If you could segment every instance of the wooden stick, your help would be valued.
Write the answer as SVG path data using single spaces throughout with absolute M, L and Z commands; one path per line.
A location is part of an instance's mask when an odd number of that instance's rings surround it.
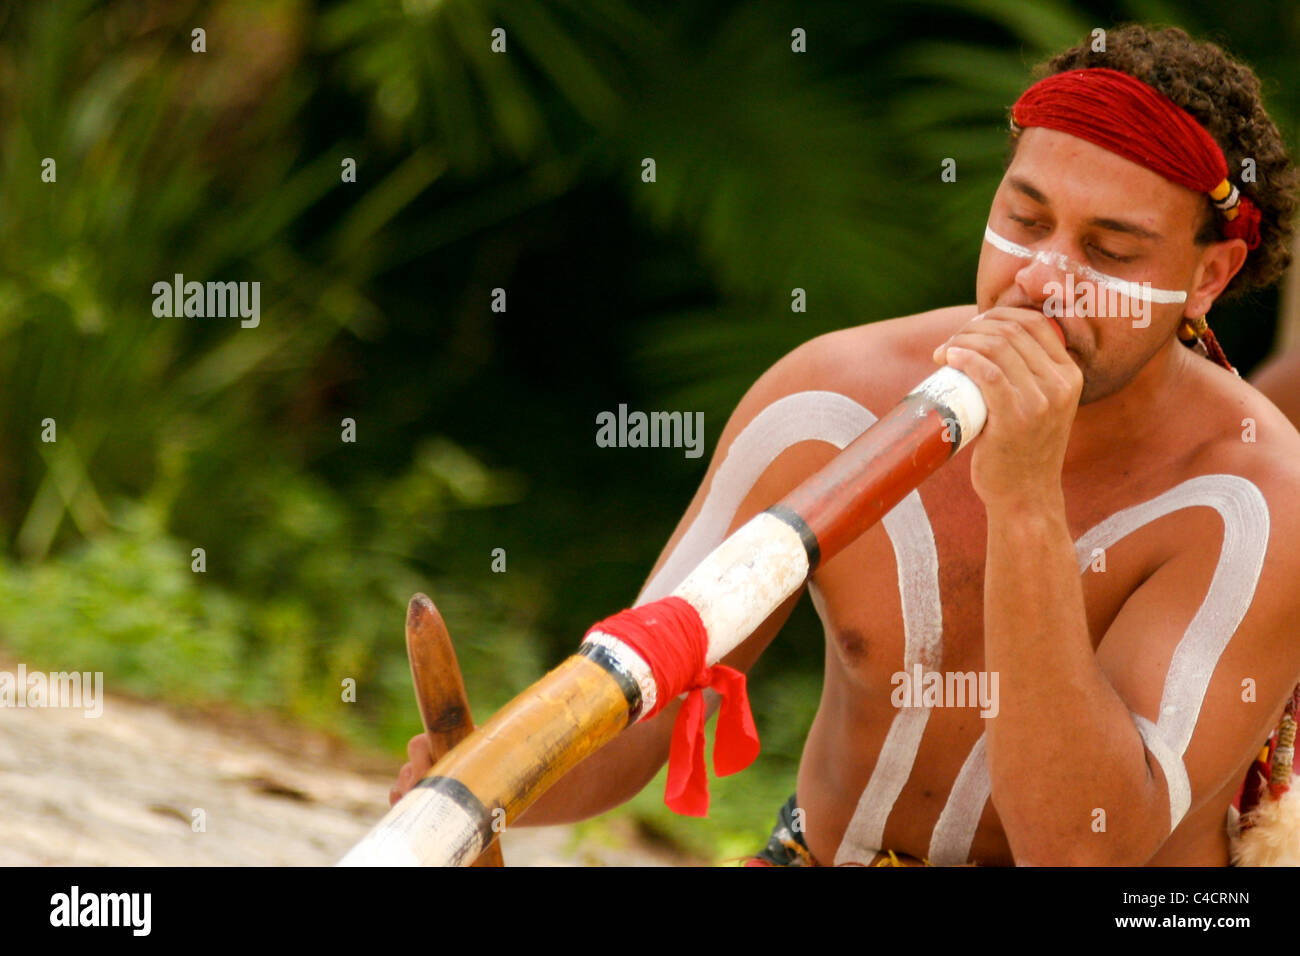
M 409 602 L 406 623 L 406 644 L 417 704 L 434 763 L 473 732 L 474 728 L 462 677 L 448 630 L 434 603 L 425 594 L 417 593 Z M 483 851 L 472 865 L 478 867 L 500 867 L 504 865 L 500 844 L 494 841 Z
M 531 687 L 439 761 L 419 784 L 406 794 L 342 861 L 342 865 L 467 865 L 493 840 L 502 817 L 507 825 L 561 776 L 652 708 L 659 690 L 647 662 L 617 638 L 595 631 L 577 653 Z M 700 563 L 673 592 L 697 611 L 709 637 L 706 663 L 712 665 L 731 651 L 804 583 L 819 563 L 833 557 L 983 430 L 987 410 L 977 386 L 960 371 L 946 367 L 926 379 L 896 407 L 776 505 L 747 522 Z

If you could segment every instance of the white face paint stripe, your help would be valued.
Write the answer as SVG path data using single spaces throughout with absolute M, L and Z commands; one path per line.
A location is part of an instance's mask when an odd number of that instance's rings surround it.
M 929 849 L 929 861 L 937 866 L 957 866 L 968 862 L 972 842 L 985 806 L 991 794 L 991 781 L 987 767 L 986 734 L 981 733 L 962 765 L 932 834 Z
M 1170 833 L 1174 830 L 1190 807 L 1191 799 L 1191 787 L 1185 764 L 1180 755 L 1165 742 L 1157 725 L 1133 712 L 1133 718 L 1146 747 L 1156 759 L 1163 771 L 1166 781 L 1170 807 Z
M 1166 290 L 1108 275 L 1062 254 L 1031 250 L 996 233 L 986 224 L 984 239 L 999 250 L 1014 256 L 1041 262 L 1064 273 L 1072 273 L 1080 278 L 1090 281 L 1133 299 L 1157 303 L 1184 303 L 1187 297 L 1186 292 L 1179 290 Z
M 1151 500 L 1114 513 L 1083 534 L 1074 545 L 1081 575 L 1092 564 L 1094 549 L 1108 547 L 1152 521 L 1183 508 L 1198 506 L 1214 507 L 1224 520 L 1225 534 L 1216 569 L 1206 596 L 1174 653 L 1162 692 L 1161 711 L 1157 725 L 1135 715 L 1135 722 L 1149 750 L 1160 763 L 1168 782 L 1172 825 L 1176 825 L 1191 806 L 1191 789 L 1183 760 L 1210 681 L 1221 654 L 1249 608 L 1259 578 L 1268 541 L 1270 521 L 1266 501 L 1253 483 L 1239 476 L 1218 474 L 1191 478 Z M 970 846 L 986 798 L 963 776 L 977 772 L 987 781 L 987 764 L 981 761 L 977 767 L 968 756 L 939 820 L 950 819 L 942 848 L 947 858 L 948 846 Z M 932 834 L 932 861 L 939 854 Z M 983 737 L 974 747 L 983 746 Z

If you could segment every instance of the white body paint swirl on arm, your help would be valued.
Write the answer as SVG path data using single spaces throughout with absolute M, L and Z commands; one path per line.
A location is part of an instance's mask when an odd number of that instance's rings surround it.
M 1166 776 L 1170 800 L 1171 833 L 1191 806 L 1191 789 L 1184 761 L 1215 667 L 1250 606 L 1262 570 L 1270 529 L 1269 511 L 1263 495 L 1253 483 L 1236 475 L 1216 474 L 1190 478 L 1153 499 L 1114 513 L 1079 538 L 1075 546 L 1081 574 L 1089 567 L 1095 548 L 1106 548 L 1150 522 L 1181 509 L 1199 506 L 1215 508 L 1224 522 L 1224 538 L 1209 590 L 1173 654 L 1163 687 L 1160 712 L 1155 722 L 1135 714 L 1135 726 Z M 965 863 L 980 817 L 991 792 L 981 736 L 962 768 L 931 839 L 930 859 L 939 866 Z

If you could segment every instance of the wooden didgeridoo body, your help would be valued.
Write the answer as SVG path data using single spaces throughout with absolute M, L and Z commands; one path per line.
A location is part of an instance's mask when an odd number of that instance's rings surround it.
M 342 860 L 340 865 L 470 865 L 495 837 L 564 774 L 652 709 L 657 690 L 649 667 L 641 657 L 613 636 L 591 633 L 576 653 L 538 681 L 445 755 Z M 830 560 L 981 432 L 988 411 L 977 386 L 961 372 L 946 366 L 925 380 L 888 413 L 777 504 L 740 527 L 701 562 L 672 593 L 690 603 L 700 615 L 709 637 L 707 663 L 712 665 L 745 640 L 781 603 L 798 590 L 821 561 Z

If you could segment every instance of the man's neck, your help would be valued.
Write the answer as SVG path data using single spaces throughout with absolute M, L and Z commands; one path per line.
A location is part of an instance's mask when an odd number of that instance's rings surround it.
M 1188 365 L 1198 359 L 1173 336 L 1127 385 L 1111 395 L 1079 407 L 1074 421 L 1064 463 L 1064 472 L 1089 471 L 1108 463 L 1116 464 L 1149 443 L 1160 431 L 1169 429 L 1172 418 L 1186 404 L 1180 404 L 1180 397 L 1192 372 Z

